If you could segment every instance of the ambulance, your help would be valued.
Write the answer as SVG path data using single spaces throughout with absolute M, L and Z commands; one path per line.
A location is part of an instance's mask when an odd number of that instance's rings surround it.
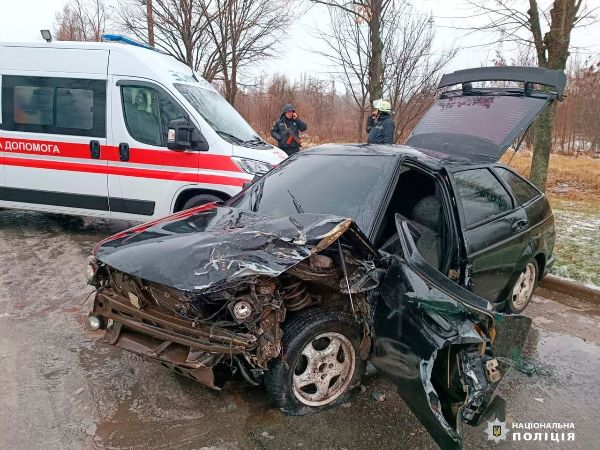
M 276 165 L 286 157 L 285 153 L 265 142 L 211 84 L 173 57 L 118 35 L 104 35 L 104 42 L 0 43 L 0 208 L 14 208 L 68 214 L 144 221 L 206 203 L 226 200 L 241 190 L 244 184 Z

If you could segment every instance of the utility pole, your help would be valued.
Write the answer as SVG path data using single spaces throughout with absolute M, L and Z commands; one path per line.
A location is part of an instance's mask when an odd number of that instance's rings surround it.
M 147 17 L 148 39 L 148 44 L 152 47 L 154 47 L 155 42 L 154 41 L 154 30 L 153 11 L 152 0 L 144 0 L 146 1 L 147 11 Z

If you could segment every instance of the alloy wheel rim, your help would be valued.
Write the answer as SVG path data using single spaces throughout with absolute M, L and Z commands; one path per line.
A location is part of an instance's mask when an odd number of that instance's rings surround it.
M 535 284 L 536 271 L 534 264 L 529 262 L 519 277 L 513 289 L 512 299 L 513 307 L 517 310 L 522 310 L 527 304 L 532 295 Z
M 322 406 L 332 402 L 345 392 L 351 381 L 355 368 L 355 350 L 348 338 L 338 332 L 328 332 L 317 335 L 303 349 L 294 369 L 293 376 L 293 393 L 300 402 L 309 406 Z

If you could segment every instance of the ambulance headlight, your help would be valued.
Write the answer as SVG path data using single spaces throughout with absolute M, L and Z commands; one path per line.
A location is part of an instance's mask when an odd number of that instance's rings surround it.
M 272 168 L 271 164 L 261 161 L 250 159 L 245 158 L 233 157 L 232 159 L 237 166 L 242 170 L 247 173 L 253 174 L 257 174 L 261 175 L 267 172 Z

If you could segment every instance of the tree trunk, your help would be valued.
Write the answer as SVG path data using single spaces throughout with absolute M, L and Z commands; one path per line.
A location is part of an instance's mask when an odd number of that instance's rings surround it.
M 368 64 L 369 82 L 368 88 L 371 102 L 382 97 L 382 86 L 383 70 L 382 57 L 383 47 L 380 34 L 382 0 L 372 0 L 371 5 L 369 25 L 369 36 L 371 48 L 371 57 Z
M 540 190 L 545 191 L 546 185 L 550 154 L 552 149 L 552 128 L 556 105 L 553 103 L 542 112 L 537 120 L 535 127 L 535 138 L 533 156 L 531 167 L 530 181 L 537 186 Z
M 362 109 L 360 109 L 358 115 L 356 142 L 362 142 L 363 136 L 363 128 L 366 128 L 365 115 L 365 111 Z
M 565 70 L 567 60 L 569 53 L 570 36 L 580 3 L 575 4 L 575 0 L 555 0 L 550 11 L 550 31 L 545 34 L 542 47 L 539 41 L 539 18 L 536 1 L 530 0 L 531 8 L 529 12 L 535 42 L 538 53 L 538 66 L 552 69 Z M 545 191 L 550 154 L 552 149 L 552 143 L 553 121 L 555 113 L 555 105 L 553 104 L 537 119 L 534 148 L 534 153 L 531 166 L 530 180 L 543 191 Z

